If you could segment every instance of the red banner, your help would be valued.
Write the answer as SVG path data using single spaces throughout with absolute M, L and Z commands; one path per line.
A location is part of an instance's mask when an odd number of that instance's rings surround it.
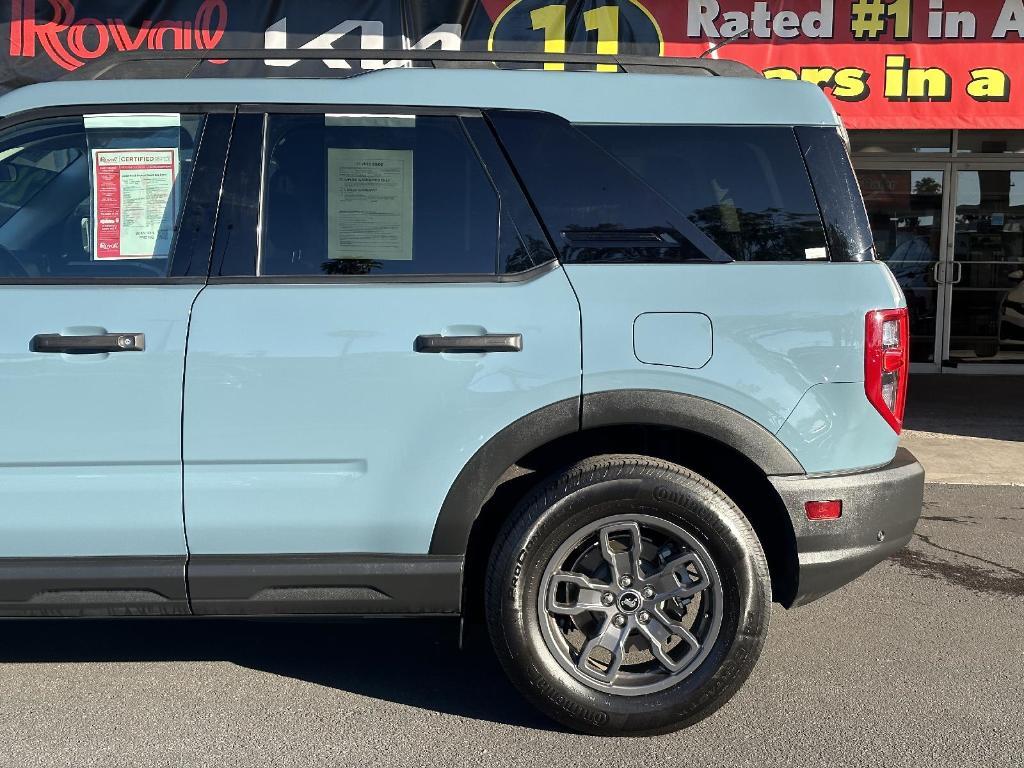
M 414 47 L 695 56 L 741 33 L 748 32 L 710 55 L 747 62 L 770 77 L 809 81 L 823 88 L 851 128 L 981 128 L 1024 129 L 1024 0 L 593 0 L 270 0 L 258 3 L 247 0 L 12 0 L 0 4 L 0 35 L 7 38 L 0 54 L 0 92 L 32 82 L 55 78 L 95 60 L 127 51 L 235 48 L 321 48 L 339 50 Z M 335 55 L 321 62 L 270 61 L 222 68 L 224 76 L 332 76 L 352 67 L 391 66 L 393 62 L 354 59 L 342 66 Z
M 652 28 L 644 31 L 642 18 L 629 24 L 630 41 L 637 45 L 658 37 L 666 55 L 696 56 L 728 38 L 749 30 L 749 36 L 733 41 L 710 55 L 746 62 L 770 77 L 811 81 L 824 89 L 850 128 L 985 128 L 1024 129 L 1024 0 L 772 0 L 768 2 L 733 0 L 629 0 L 617 3 L 624 12 L 631 6 L 645 10 Z M 545 25 L 551 3 L 544 0 L 483 0 L 496 19 L 495 36 L 522 41 L 528 38 L 526 26 L 505 30 L 501 12 L 521 17 L 530 8 L 534 27 Z M 586 10 L 573 18 L 601 42 L 598 19 L 579 23 Z M 571 41 L 580 39 L 569 21 L 569 50 L 582 50 Z M 609 3 L 590 3 L 595 8 Z
M 682 42 L 666 46 L 673 55 L 691 55 L 731 31 L 729 12 L 741 13 L 751 29 L 751 37 L 731 43 L 717 53 L 743 61 L 765 72 L 767 76 L 812 81 L 824 88 L 850 128 L 983 128 L 1024 129 L 1024 60 L 1021 42 L 1024 31 L 1024 1 L 914 0 L 840 0 L 836 2 L 690 2 L 684 27 L 666 28 L 666 39 L 692 40 L 697 33 L 702 43 Z M 678 3 L 660 2 L 662 13 Z M 762 9 L 755 19 L 748 16 L 756 5 Z

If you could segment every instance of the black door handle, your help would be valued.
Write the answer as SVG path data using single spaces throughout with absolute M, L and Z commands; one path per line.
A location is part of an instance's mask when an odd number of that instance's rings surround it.
M 522 334 L 488 334 L 486 335 L 460 336 L 421 335 L 416 338 L 414 348 L 416 352 L 427 353 L 480 353 L 503 352 L 518 352 L 523 350 Z
M 33 337 L 30 343 L 30 351 L 41 353 L 81 354 L 92 354 L 118 352 L 145 351 L 145 335 L 141 333 L 108 333 L 104 334 L 78 336 L 55 334 L 39 334 Z

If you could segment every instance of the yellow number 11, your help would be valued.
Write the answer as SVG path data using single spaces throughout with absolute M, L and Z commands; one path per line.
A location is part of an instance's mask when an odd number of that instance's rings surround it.
M 543 30 L 545 35 L 544 53 L 566 53 L 566 9 L 564 5 L 550 5 L 531 11 L 532 29 Z M 585 26 L 588 31 L 598 31 L 597 54 L 614 55 L 619 52 L 619 9 L 615 6 L 604 6 L 587 11 L 583 15 Z M 546 63 L 543 67 L 547 70 L 564 70 L 564 63 Z M 602 64 L 597 66 L 598 71 L 617 71 L 615 64 Z

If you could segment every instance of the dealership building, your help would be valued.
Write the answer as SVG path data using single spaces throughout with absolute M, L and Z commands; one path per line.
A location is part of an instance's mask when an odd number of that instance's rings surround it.
M 330 48 L 335 49 L 425 48 L 659 56 L 709 56 L 739 60 L 774 78 L 807 80 L 822 87 L 850 130 L 852 151 L 880 257 L 887 261 L 904 289 L 911 312 L 913 371 L 940 373 L 1024 373 L 1024 55 L 1024 0 L 575 0 L 278 0 L 262 3 L 239 0 L 174 0 L 166 2 L 91 0 L 15 0 L 0 10 L 0 32 L 9 38 L 0 49 L 0 90 L 63 76 L 99 59 L 129 50 Z M 245 74 L 329 76 L 404 62 L 331 59 L 323 61 L 266 60 L 246 63 Z M 550 70 L 573 65 L 546 64 Z
M 688 2 L 685 28 L 680 31 L 680 44 L 666 46 L 674 53 L 693 55 L 744 29 L 750 33 L 711 53 L 751 64 L 768 76 L 808 80 L 821 85 L 850 130 L 853 159 L 868 210 L 879 256 L 887 261 L 905 291 L 911 315 L 913 371 L 923 373 L 1024 373 L 1024 56 L 1024 3 L 1017 0 L 924 0 L 869 3 L 839 0 L 832 2 Z

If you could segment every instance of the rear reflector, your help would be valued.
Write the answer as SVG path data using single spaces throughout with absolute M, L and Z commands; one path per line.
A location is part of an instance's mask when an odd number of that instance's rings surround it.
M 907 308 L 878 310 L 867 313 L 865 340 L 865 389 L 868 399 L 897 434 L 901 432 L 905 409 L 907 387 L 909 376 L 909 325 Z
M 809 501 L 805 503 L 805 509 L 806 515 L 809 520 L 832 520 L 839 519 L 842 514 L 842 500 L 829 500 L 827 501 Z

